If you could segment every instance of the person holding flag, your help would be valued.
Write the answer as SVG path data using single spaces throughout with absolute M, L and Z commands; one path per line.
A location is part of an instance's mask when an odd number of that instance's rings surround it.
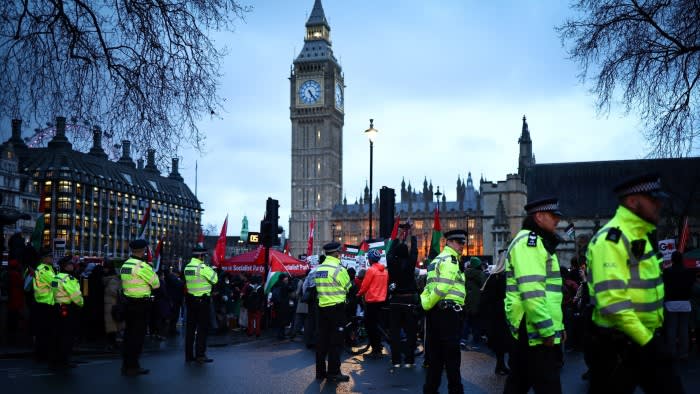
M 209 329 L 211 296 L 212 286 L 218 282 L 218 277 L 215 271 L 202 261 L 208 253 L 205 248 L 197 246 L 193 249 L 191 260 L 184 269 L 184 274 L 186 282 L 186 305 L 187 309 L 186 320 L 185 353 L 185 359 L 187 363 L 195 361 L 200 364 L 213 362 L 213 359 L 206 357 L 206 342 Z
M 389 287 L 390 295 L 389 302 L 390 310 L 389 314 L 391 339 L 391 353 L 392 365 L 396 367 L 400 366 L 403 354 L 406 369 L 414 366 L 415 360 L 414 356 L 417 336 L 417 327 L 416 310 L 418 306 L 418 293 L 415 275 L 415 269 L 418 253 L 416 237 L 411 234 L 411 226 L 410 221 L 402 226 L 403 231 L 401 239 L 396 239 L 395 234 L 390 242 L 390 247 L 386 256 L 390 283 Z M 405 348 L 401 345 L 401 331 L 405 333 L 407 339 Z M 406 238 L 410 239 L 410 249 L 406 242 Z

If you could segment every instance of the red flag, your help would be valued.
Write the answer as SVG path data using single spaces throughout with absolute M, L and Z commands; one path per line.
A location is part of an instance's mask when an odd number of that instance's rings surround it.
M 309 234 L 307 244 L 307 256 L 308 256 L 312 255 L 313 251 L 314 230 L 315 224 L 315 218 L 312 218 L 311 223 L 310 221 Z
M 197 246 L 203 248 L 204 246 L 204 236 L 201 225 L 200 228 L 200 230 L 197 241 Z
M 138 239 L 144 239 L 145 241 L 145 231 L 147 227 L 147 225 L 150 219 L 151 206 L 151 202 L 149 200 L 149 203 L 146 209 L 140 222 Z
M 226 241 L 227 227 L 228 215 L 227 215 L 223 224 L 220 235 L 217 241 L 213 255 L 213 262 L 215 266 L 219 266 L 225 258 L 226 246 Z
M 679 243 L 677 249 L 682 254 L 685 250 L 689 236 L 689 230 L 688 217 L 686 216 L 684 220 L 684 222 L 683 226 L 679 240 Z
M 285 239 L 285 241 L 283 249 L 283 253 L 288 255 L 291 256 L 291 254 L 289 250 L 289 243 L 288 239 Z
M 154 267 L 154 271 L 158 271 L 160 267 L 161 258 L 163 245 L 163 239 L 159 238 L 154 255 L 154 261 L 155 261 L 153 265 Z

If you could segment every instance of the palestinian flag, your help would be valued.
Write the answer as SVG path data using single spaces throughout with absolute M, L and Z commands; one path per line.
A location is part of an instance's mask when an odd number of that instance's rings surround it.
M 434 213 L 434 222 L 433 227 L 432 236 L 428 258 L 430 260 L 434 259 L 440 252 L 440 242 L 442 237 L 442 233 L 441 228 L 438 208 L 436 206 Z
M 39 206 L 38 209 L 39 215 L 36 220 L 34 229 L 31 236 L 31 243 L 34 249 L 38 252 L 43 244 L 43 234 L 45 226 L 45 199 L 43 189 L 40 184 L 41 191 L 40 194 Z
M 284 265 L 277 260 L 271 257 L 270 262 L 270 270 L 265 284 L 264 291 L 265 294 L 269 294 L 274 286 L 282 275 L 286 272 L 289 276 L 289 272 Z
M 391 234 L 389 240 L 385 242 L 385 254 L 388 253 L 394 241 L 396 241 L 398 237 L 398 232 L 400 220 L 400 216 L 396 216 L 395 220 Z

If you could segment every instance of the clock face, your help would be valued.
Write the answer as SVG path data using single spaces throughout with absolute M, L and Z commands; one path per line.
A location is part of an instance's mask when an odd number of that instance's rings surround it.
M 300 87 L 298 92 L 300 101 L 305 104 L 314 104 L 318 102 L 321 97 L 322 93 L 321 86 L 317 81 L 313 80 L 306 80 Z
M 335 88 L 335 104 L 338 109 L 342 109 L 343 107 L 343 95 L 342 86 L 340 83 L 336 83 Z

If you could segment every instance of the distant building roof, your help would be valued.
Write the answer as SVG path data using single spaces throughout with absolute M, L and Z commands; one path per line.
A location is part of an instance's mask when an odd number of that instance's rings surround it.
M 528 168 L 526 179 L 529 201 L 550 195 L 560 197 L 560 208 L 566 217 L 611 217 L 619 203 L 612 191 L 614 185 L 624 178 L 638 174 L 653 172 L 661 174 L 663 186 L 671 196 L 665 207 L 678 215 L 687 214 L 700 217 L 700 158 L 682 158 L 678 159 L 651 159 L 608 161 L 565 163 L 537 164 Z
M 161 201 L 180 205 L 187 208 L 201 209 L 201 204 L 186 184 L 181 181 L 165 177 L 156 172 L 151 172 L 131 166 L 111 161 L 105 158 L 69 149 L 49 148 L 32 148 L 22 151 L 22 157 L 20 157 L 21 168 L 25 173 L 32 174 L 36 172 L 59 171 L 69 173 L 72 180 L 89 184 L 102 184 L 111 189 L 121 190 L 139 196 L 157 199 Z

